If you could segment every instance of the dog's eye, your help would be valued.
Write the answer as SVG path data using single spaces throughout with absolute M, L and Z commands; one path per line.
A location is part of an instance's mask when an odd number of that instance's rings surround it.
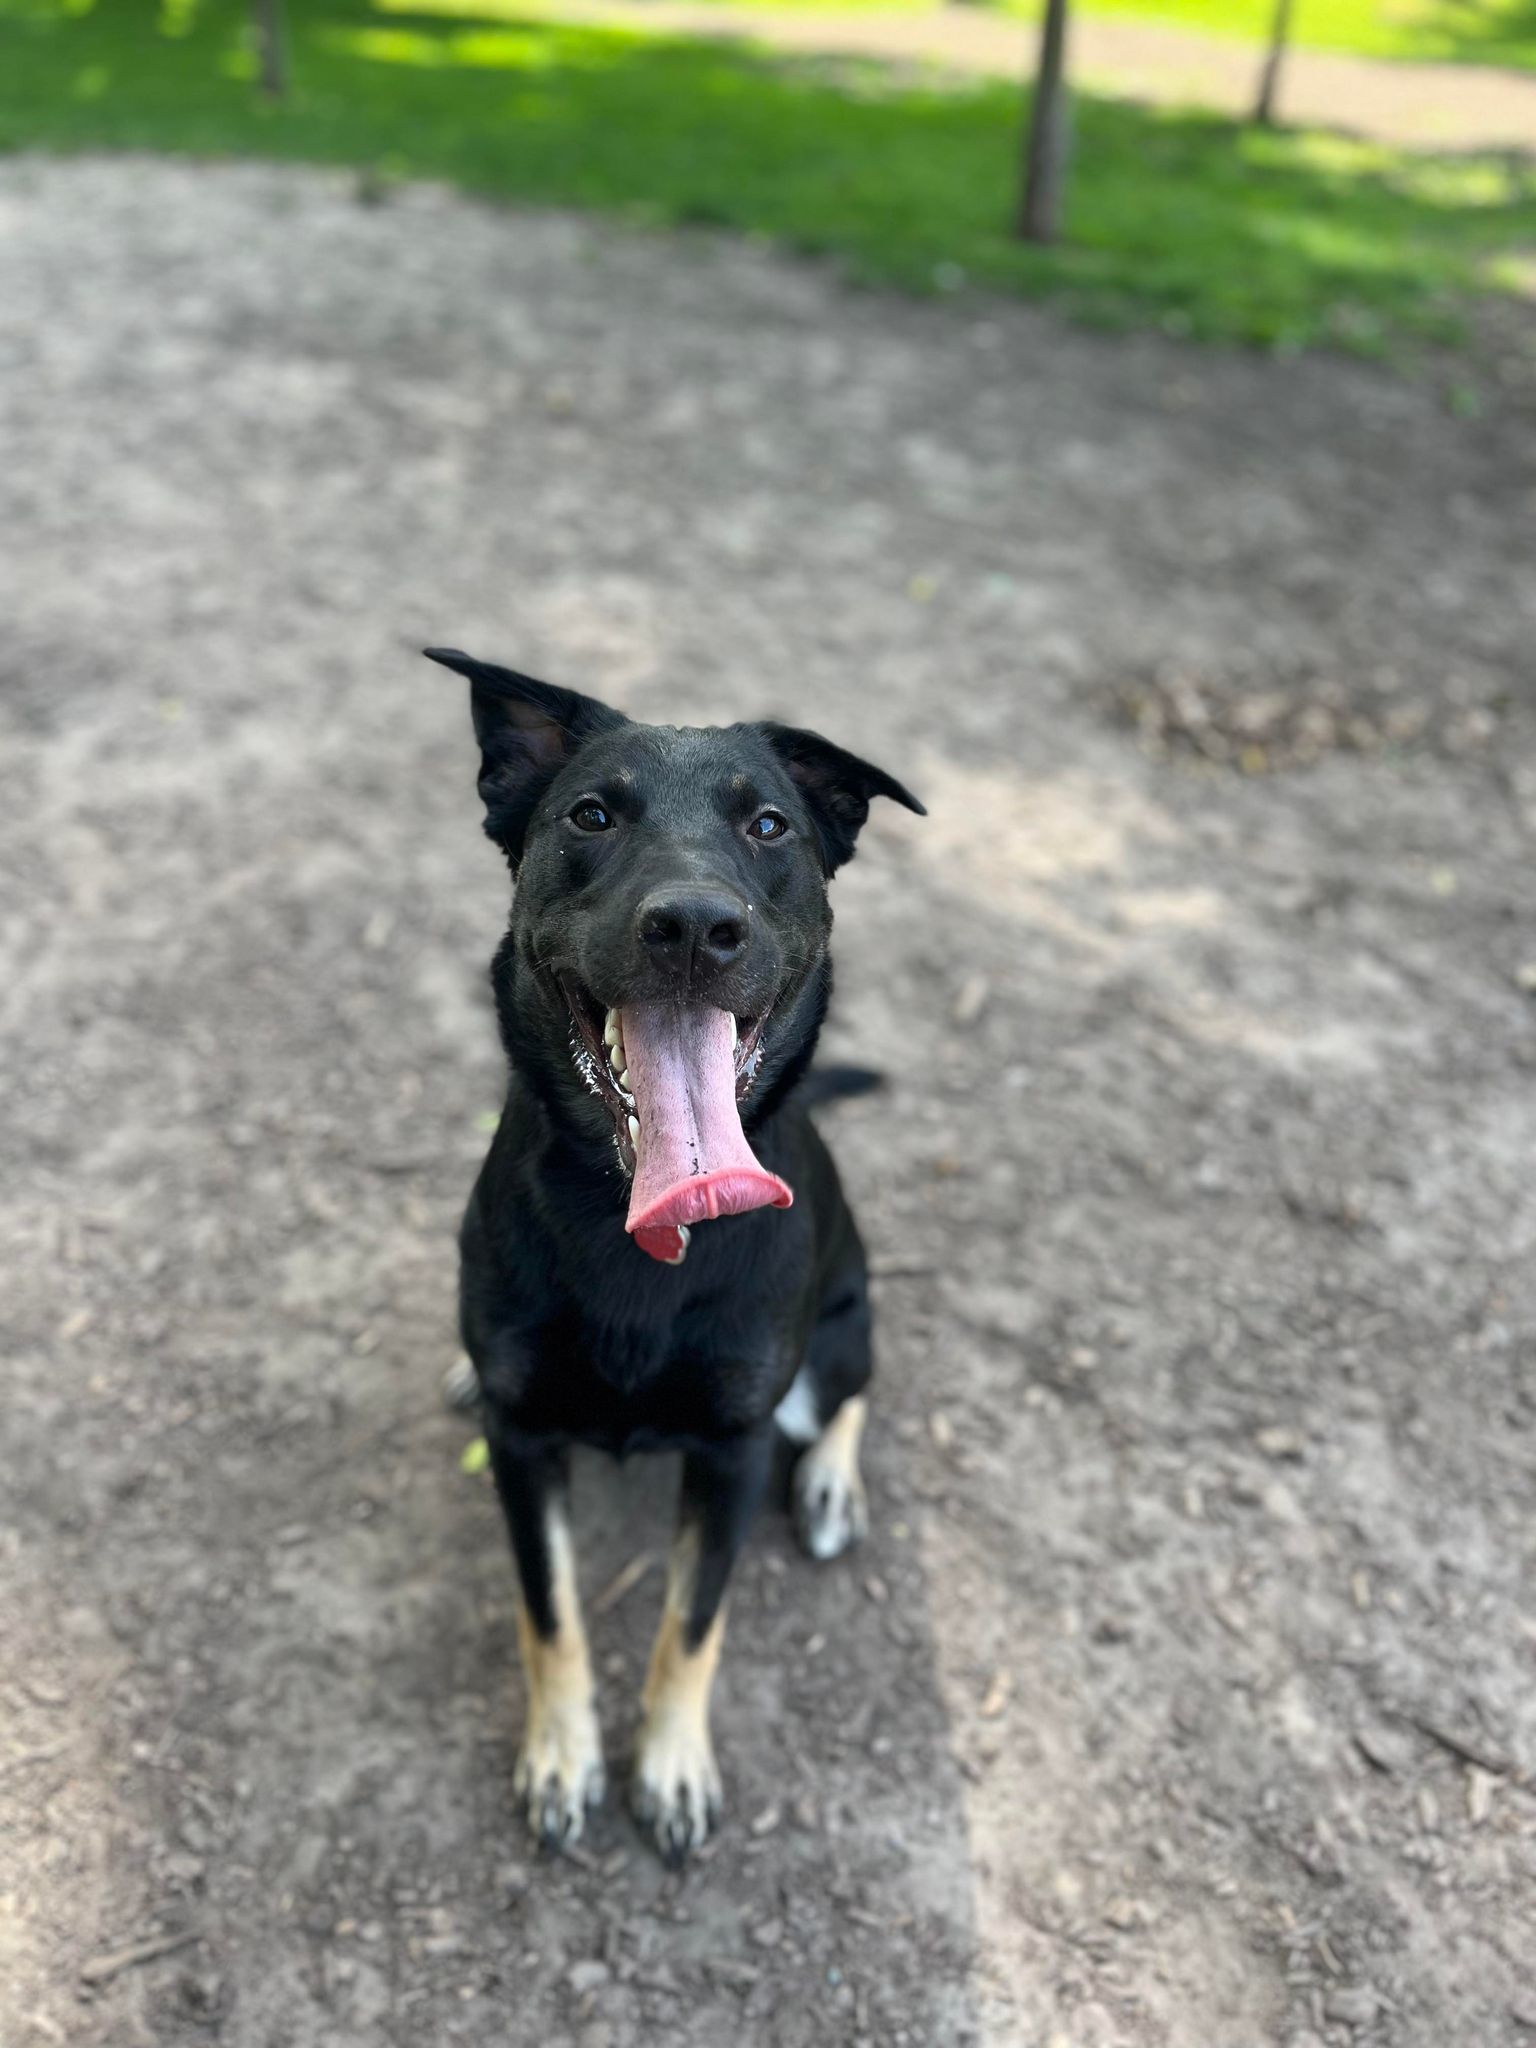
M 614 821 L 607 809 L 597 801 L 588 799 L 577 804 L 569 814 L 572 822 L 580 829 L 587 832 L 602 832 L 611 829 Z
M 749 836 L 759 840 L 773 840 L 782 837 L 789 829 L 787 820 L 775 810 L 765 810 L 754 818 L 748 828 Z

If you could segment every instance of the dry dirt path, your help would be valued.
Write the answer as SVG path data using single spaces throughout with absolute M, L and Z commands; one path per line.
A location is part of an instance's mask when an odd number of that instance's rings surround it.
M 1530 429 L 1449 419 L 1428 394 L 1331 361 L 1287 365 L 1079 335 L 1026 308 L 882 299 L 741 245 L 488 210 L 427 189 L 364 208 L 348 179 L 300 171 L 10 159 L 0 166 L 0 1349 L 0 2039 L 95 2048 L 442 2048 L 446 2045 L 949 2048 L 1517 2048 L 1531 2039 L 1536 1916 L 1536 1005 L 1518 981 L 1535 956 Z M 833 1045 L 891 1071 L 889 1097 L 844 1106 L 834 1132 L 882 1274 L 883 1374 L 871 1437 L 874 1535 L 852 1564 L 816 1572 L 770 1519 L 741 1571 L 717 1721 L 731 1817 L 707 1865 L 669 1878 L 611 1807 L 579 1863 L 534 1859 L 510 1797 L 517 1700 L 509 1570 L 489 1488 L 457 1468 L 468 1430 L 437 1399 L 452 1346 L 452 1235 L 501 1076 L 481 975 L 504 911 L 504 873 L 477 831 L 464 703 L 415 648 L 458 640 L 668 719 L 782 710 L 865 747 L 921 790 L 931 818 L 881 817 L 838 890 L 841 993 Z M 1152 757 L 1105 700 L 1169 665 L 1207 684 L 1206 745 L 1291 715 L 1318 766 L 1256 779 Z M 668 1508 L 654 1467 L 581 1474 L 579 1540 L 591 1594 L 664 1540 Z M 619 1770 L 659 1587 L 654 1567 L 595 1623 L 608 1745 Z M 1361 756 L 1326 745 L 1421 720 L 1424 740 Z
M 1397 62 L 1298 48 L 1288 54 L 1282 77 L 1280 114 L 1289 123 L 1328 128 L 1411 148 L 1536 150 L 1536 76 L 1489 66 Z M 813 9 L 741 7 L 708 0 L 529 0 L 530 11 L 555 18 L 616 23 L 653 32 L 750 38 L 796 54 L 863 56 L 1022 80 L 1033 69 L 1039 29 L 984 8 L 956 6 L 919 13 L 886 13 L 873 9 L 842 15 Z M 1089 17 L 1072 24 L 1071 73 L 1081 85 L 1130 99 L 1245 116 L 1253 106 L 1262 56 L 1260 46 L 1154 23 Z

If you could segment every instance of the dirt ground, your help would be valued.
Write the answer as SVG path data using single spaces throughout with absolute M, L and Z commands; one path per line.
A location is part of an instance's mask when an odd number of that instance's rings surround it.
M 0 2040 L 121 2048 L 217 2039 L 233 2048 L 880 2044 L 880 2048 L 1514 2048 L 1536 2037 L 1536 725 L 1535 426 L 1451 417 L 1432 389 L 1324 359 L 1285 364 L 1076 333 L 1027 308 L 877 298 L 742 244 L 491 211 L 427 189 L 364 206 L 347 178 L 300 171 L 10 159 L 0 166 L 0 1340 Z M 879 815 L 838 890 L 836 1050 L 886 1067 L 893 1089 L 828 1116 L 881 1273 L 882 1375 L 871 1433 L 872 1540 L 852 1561 L 814 1569 L 770 1518 L 739 1573 L 716 1725 L 731 1812 L 717 1846 L 679 1879 L 648 1855 L 613 1797 L 577 1861 L 534 1857 L 510 1796 L 519 1704 L 509 1567 L 488 1481 L 459 1470 L 473 1427 L 439 1400 L 452 1345 L 453 1229 L 500 1095 L 483 971 L 505 911 L 505 871 L 478 832 L 465 702 L 414 649 L 452 641 L 678 722 L 778 710 L 864 748 L 926 796 L 932 816 Z M 622 1772 L 670 1513 L 664 1467 L 582 1470 L 577 1520 L 612 1764 Z

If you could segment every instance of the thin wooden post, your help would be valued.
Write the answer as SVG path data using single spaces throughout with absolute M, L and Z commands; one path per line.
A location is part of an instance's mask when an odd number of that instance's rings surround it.
M 1070 105 L 1065 79 L 1065 49 L 1068 0 L 1047 0 L 1033 105 L 1026 146 L 1025 177 L 1016 231 L 1022 238 L 1041 243 L 1055 242 L 1060 231 L 1070 136 Z
M 1293 0 L 1276 0 L 1269 47 L 1262 73 L 1253 118 L 1258 125 L 1273 126 L 1277 124 L 1277 103 L 1280 72 L 1288 41 Z
M 276 100 L 285 97 L 287 82 L 287 69 L 282 0 L 253 0 L 253 16 L 259 56 L 259 78 L 262 91 L 270 98 Z

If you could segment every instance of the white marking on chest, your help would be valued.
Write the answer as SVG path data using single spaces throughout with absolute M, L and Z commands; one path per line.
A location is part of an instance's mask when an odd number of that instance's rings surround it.
M 802 1368 L 775 1412 L 775 1421 L 780 1431 L 794 1443 L 809 1444 L 820 1435 L 820 1424 L 813 1386 L 807 1370 Z

